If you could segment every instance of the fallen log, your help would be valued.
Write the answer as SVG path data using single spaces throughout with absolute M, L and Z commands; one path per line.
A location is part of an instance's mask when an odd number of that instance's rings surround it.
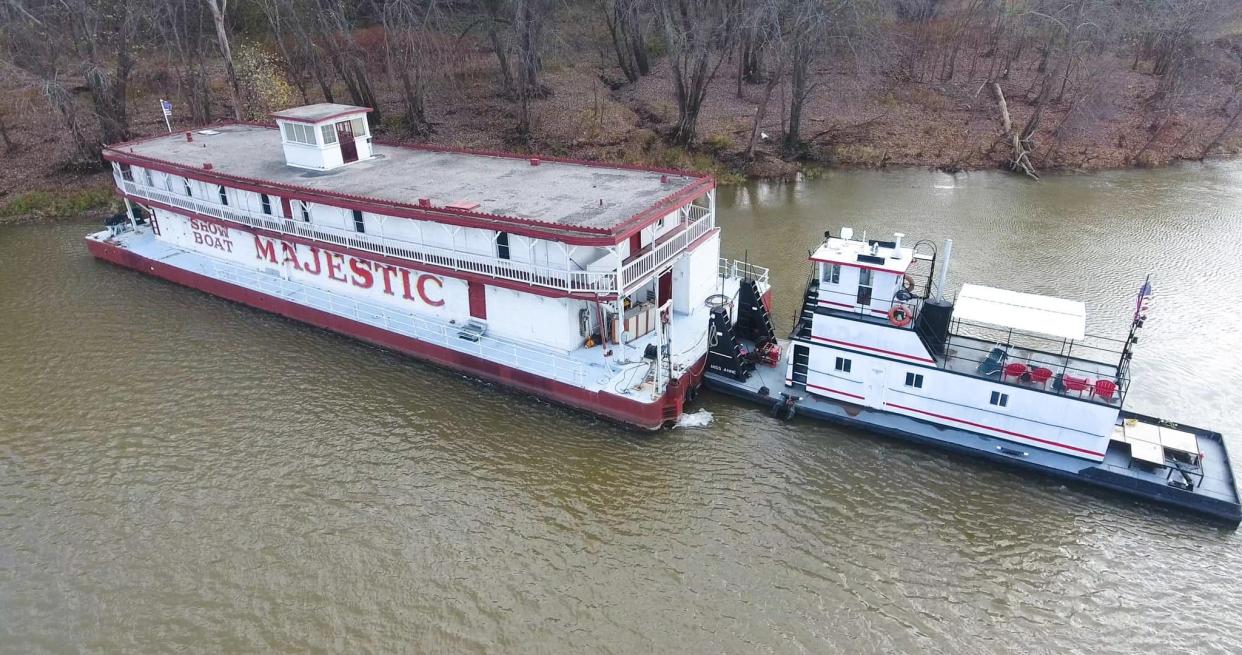
M 992 86 L 1001 116 L 1002 128 L 1005 135 L 1012 142 L 1013 156 L 1009 164 L 1010 168 L 1016 172 L 1021 172 L 1034 179 L 1040 179 L 1030 161 L 1029 154 L 1030 150 L 1026 148 L 1022 138 L 1013 129 L 1012 123 L 1007 104 L 999 83 L 993 81 Z

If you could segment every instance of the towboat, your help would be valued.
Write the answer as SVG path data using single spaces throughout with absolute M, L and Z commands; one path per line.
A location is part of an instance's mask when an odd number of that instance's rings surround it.
M 945 290 L 952 240 L 939 247 L 925 240 L 907 248 L 900 233 L 887 240 L 856 238 L 847 227 L 837 237 L 827 233 L 810 255 L 810 273 L 792 333 L 782 343 L 763 319 L 765 306 L 746 296 L 715 303 L 712 344 L 705 384 L 710 388 L 763 404 L 775 416 L 787 418 L 797 415 L 858 427 L 869 431 L 978 456 L 1214 517 L 1238 526 L 1242 512 L 1226 445 L 1220 433 L 1123 410 L 1130 383 L 1130 364 L 1141 329 L 1148 318 L 1153 296 L 1149 278 L 1139 286 L 1128 333 L 1123 339 L 1088 335 L 1083 302 L 965 283 L 952 298 Z M 783 388 L 769 388 L 764 381 L 783 381 Z M 763 376 L 765 364 L 782 374 Z
M 719 259 L 720 233 L 715 224 L 715 183 L 709 175 L 501 153 L 378 143 L 372 139 L 365 107 L 318 103 L 276 112 L 271 124 L 230 123 L 112 145 L 103 150 L 127 211 L 85 239 L 89 251 L 101 260 L 385 347 L 473 376 L 639 428 L 654 429 L 675 422 L 700 383 L 709 346 L 710 296 L 738 294 L 740 286 L 770 302 L 766 270 Z

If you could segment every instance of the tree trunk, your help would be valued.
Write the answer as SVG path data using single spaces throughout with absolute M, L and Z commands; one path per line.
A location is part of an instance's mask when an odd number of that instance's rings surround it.
M 225 16 L 228 0 L 204 0 L 212 14 L 213 21 L 220 50 L 224 61 L 226 75 L 230 88 L 235 119 L 240 121 L 242 117 L 241 99 L 239 83 L 235 69 L 228 35 L 225 23 Z
M 16 150 L 16 145 L 11 138 L 2 114 L 0 116 L 0 139 L 2 139 L 5 146 L 6 151 L 11 152 Z

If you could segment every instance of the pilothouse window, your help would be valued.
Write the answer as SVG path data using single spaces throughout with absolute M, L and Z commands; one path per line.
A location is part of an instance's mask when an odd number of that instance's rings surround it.
M 822 281 L 826 283 L 835 284 L 839 284 L 840 272 L 841 268 L 839 264 L 824 264 L 823 271 Z

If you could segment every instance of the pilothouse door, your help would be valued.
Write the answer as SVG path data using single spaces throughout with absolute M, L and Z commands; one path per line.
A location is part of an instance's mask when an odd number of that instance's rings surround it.
M 358 160 L 358 153 L 351 124 L 350 121 L 342 121 L 335 125 L 337 138 L 344 163 L 350 163 Z

